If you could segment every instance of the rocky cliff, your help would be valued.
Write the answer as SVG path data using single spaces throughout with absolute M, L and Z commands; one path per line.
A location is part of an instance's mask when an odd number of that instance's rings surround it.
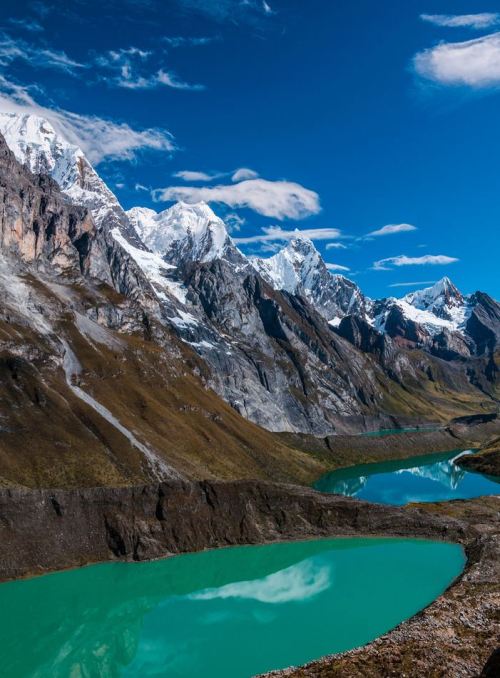
M 495 356 L 496 306 L 479 294 L 468 317 L 476 348 L 467 358 L 448 342 L 438 350 L 384 330 L 374 320 L 374 305 L 352 283 L 331 276 L 308 243 L 293 243 L 292 270 L 299 283 L 284 290 L 237 249 L 221 221 L 208 206 L 179 204 L 157 215 L 142 209 L 125 213 L 79 149 L 59 138 L 46 122 L 35 117 L 0 117 L 11 146 L 26 166 L 21 166 L 3 141 L 0 145 L 1 232 L 0 293 L 3 302 L 0 317 L 3 420 L 0 432 L 0 478 L 2 484 L 49 485 L 125 484 L 178 475 L 195 478 L 252 477 L 307 481 L 325 469 L 318 460 L 291 447 L 262 429 L 324 435 L 356 428 L 355 424 L 376 417 L 444 421 L 457 414 L 495 409 L 497 386 Z M 339 323 L 328 323 L 331 303 L 343 317 Z M 31 169 L 49 171 L 51 175 L 31 173 Z M 431 294 L 435 307 L 439 294 Z

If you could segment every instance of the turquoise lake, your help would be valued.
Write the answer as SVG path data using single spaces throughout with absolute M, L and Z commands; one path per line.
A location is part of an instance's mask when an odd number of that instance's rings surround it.
M 411 458 L 404 460 L 364 464 L 336 470 L 325 475 L 314 484 L 314 488 L 320 491 L 344 495 L 379 503 L 402 505 L 412 502 L 429 502 L 471 498 L 479 496 L 500 494 L 500 479 L 474 472 L 470 472 L 457 465 L 453 460 L 463 452 L 459 451 L 450 452 Z
M 104 564 L 0 585 L 1 678 L 137 677 L 200 678 L 247 678 L 257 673 L 300 663 L 366 643 L 408 618 L 436 598 L 463 570 L 465 558 L 459 545 L 418 540 L 356 538 L 323 540 L 221 549 L 140 564 Z

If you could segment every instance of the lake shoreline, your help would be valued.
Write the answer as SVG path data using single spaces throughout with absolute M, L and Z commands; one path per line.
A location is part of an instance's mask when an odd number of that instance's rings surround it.
M 499 603 L 500 557 L 498 514 L 500 498 L 494 497 L 397 507 L 319 493 L 308 487 L 259 481 L 177 481 L 121 488 L 44 489 L 0 488 L 0 581 L 8 581 L 103 562 L 137 562 L 232 545 L 249 545 L 332 537 L 402 537 L 446 541 L 462 544 L 468 560 L 464 572 L 449 589 L 425 610 L 369 645 L 349 653 L 316 661 L 306 669 L 290 669 L 279 675 L 296 676 L 360 675 L 360 662 L 375 662 L 373 675 L 387 675 L 391 666 L 403 667 L 407 676 L 425 675 L 425 667 L 460 663 L 458 675 L 477 676 L 493 650 L 500 631 L 498 620 L 491 617 L 491 610 Z M 406 666 L 407 658 L 425 648 L 436 628 L 443 637 L 443 650 L 438 657 L 428 649 L 414 674 Z M 446 631 L 455 627 L 463 614 L 468 615 L 461 630 L 467 637 L 466 662 L 446 640 Z M 467 426 L 466 437 L 477 441 L 484 433 L 479 430 L 471 434 Z M 446 613 L 449 595 L 454 599 L 453 616 Z M 469 614 L 483 622 L 471 627 Z M 392 435 L 367 440 L 386 441 Z M 338 662 L 342 664 L 341 673 L 335 673 Z M 405 639 L 408 632 L 412 647 Z
M 349 498 L 323 494 L 293 485 L 241 481 L 229 483 L 189 483 L 177 482 L 108 491 L 99 488 L 95 491 L 0 491 L 0 513 L 4 518 L 0 532 L 0 571 L 3 581 L 99 562 L 132 562 L 233 545 L 250 545 L 326 537 L 403 537 L 460 543 L 466 552 L 467 562 L 463 575 L 426 609 L 370 644 L 346 654 L 324 658 L 303 669 L 290 669 L 282 676 L 360 675 L 360 663 L 375 667 L 365 675 L 389 675 L 389 667 L 404 666 L 408 656 L 417 657 L 414 674 L 405 668 L 406 676 L 427 675 L 424 669 L 433 666 L 461 666 L 455 675 L 477 676 L 495 647 L 500 630 L 498 621 L 493 614 L 499 600 L 500 553 L 498 516 L 500 497 L 484 497 L 472 500 L 400 507 L 368 503 Z M 440 637 L 439 647 L 427 647 L 434 637 Z
M 423 610 L 391 631 L 366 645 L 337 655 L 329 655 L 302 666 L 261 674 L 271 678 L 323 678 L 331 676 L 354 678 L 363 675 L 377 676 L 400 675 L 415 678 L 425 675 L 447 676 L 488 677 L 496 675 L 500 621 L 496 612 L 500 604 L 500 527 L 497 516 L 500 509 L 500 497 L 482 497 L 476 499 L 427 504 L 423 509 L 431 514 L 454 516 L 467 521 L 471 535 L 477 535 L 469 542 L 465 542 L 467 564 L 462 574 L 439 597 Z

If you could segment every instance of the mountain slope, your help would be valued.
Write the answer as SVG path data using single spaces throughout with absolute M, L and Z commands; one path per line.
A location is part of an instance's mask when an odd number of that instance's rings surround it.
M 7 144 L 21 164 L 26 165 L 34 175 L 41 173 L 50 175 L 58 184 L 62 192 L 66 194 L 74 204 L 81 205 L 89 209 L 98 228 L 105 226 L 109 230 L 115 227 L 136 247 L 143 248 L 141 241 L 137 236 L 117 198 L 101 179 L 80 148 L 68 142 L 58 134 L 46 119 L 32 114 L 17 114 L 0 112 L 0 132 L 4 137 Z
M 126 297 L 91 275 L 90 259 L 98 256 L 105 263 L 107 247 L 86 208 L 71 206 L 50 177 L 34 175 L 22 168 L 0 138 L 0 193 L 4 209 L 0 215 L 0 399 L 2 416 L 0 430 L 0 485 L 83 486 L 132 484 L 168 477 L 256 477 L 292 480 L 312 478 L 323 468 L 306 455 L 291 449 L 237 414 L 194 376 L 203 366 L 191 348 L 181 342 L 154 312 L 132 297 Z
M 154 326 L 163 345 L 192 356 L 192 367 L 205 386 L 212 389 L 247 419 L 271 430 L 326 434 L 346 425 L 346 419 L 361 427 L 365 417 L 402 414 L 422 418 L 448 417 L 494 406 L 496 370 L 491 348 L 491 329 L 495 324 L 494 306 L 477 319 L 476 330 L 486 348 L 483 355 L 476 357 L 475 341 L 461 331 L 430 333 L 426 328 L 405 317 L 396 300 L 369 301 L 354 284 L 341 276 L 331 275 L 311 242 L 297 238 L 269 263 L 252 263 L 235 247 L 222 222 L 207 205 L 180 203 L 158 214 L 146 208 L 135 208 L 127 214 L 118 207 L 124 226 L 115 219 L 113 196 L 107 214 L 88 241 L 85 278 L 110 287 L 136 309 L 125 317 L 110 303 L 106 312 L 108 319 L 122 318 L 117 327 L 150 336 Z M 34 120 L 35 135 L 22 115 L 10 132 L 10 143 L 26 158 L 37 158 L 36 166 L 52 167 L 52 173 L 65 176 L 56 166 L 74 166 L 74 157 L 79 158 L 95 180 L 96 173 L 72 146 L 69 150 L 70 164 L 56 150 L 68 146 L 64 140 L 56 139 L 39 119 Z M 406 301 L 412 311 L 437 316 L 429 310 L 416 308 Z M 98 192 L 103 201 L 107 195 L 101 186 Z M 376 322 L 377 314 L 384 318 L 384 325 Z M 44 266 L 42 257 L 36 267 Z

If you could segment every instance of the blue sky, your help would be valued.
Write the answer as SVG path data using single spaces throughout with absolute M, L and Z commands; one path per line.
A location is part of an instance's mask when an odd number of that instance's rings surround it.
M 411 291 L 407 283 L 426 283 L 447 275 L 466 293 L 481 288 L 498 298 L 500 158 L 500 4 L 476 1 L 370 0 L 153 0 L 47 1 L 30 2 L 3 0 L 0 12 L 0 108 L 42 112 L 79 142 L 126 208 L 141 204 L 163 210 L 172 198 L 209 199 L 214 210 L 227 219 L 244 252 L 269 255 L 297 228 L 311 235 L 326 261 L 357 281 L 368 295 L 379 297 Z

